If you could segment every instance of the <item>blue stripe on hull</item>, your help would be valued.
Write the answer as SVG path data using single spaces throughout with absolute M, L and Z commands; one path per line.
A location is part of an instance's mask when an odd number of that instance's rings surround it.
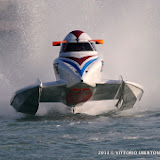
M 79 68 L 76 64 L 72 62 L 67 60 L 62 60 L 61 58 L 62 61 L 69 64 L 75 68 L 76 70 L 77 68 L 77 70 L 80 74 L 82 76 L 86 68 L 93 62 L 99 58 L 94 58 L 96 59 L 93 59 L 89 61 L 84 65 L 82 69 Z

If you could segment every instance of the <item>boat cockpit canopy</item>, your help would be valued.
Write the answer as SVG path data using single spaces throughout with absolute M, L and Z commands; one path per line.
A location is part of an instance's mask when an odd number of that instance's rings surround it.
M 70 52 L 85 51 L 95 51 L 96 49 L 94 43 L 83 42 L 80 42 L 76 43 L 63 43 L 61 48 L 61 52 Z

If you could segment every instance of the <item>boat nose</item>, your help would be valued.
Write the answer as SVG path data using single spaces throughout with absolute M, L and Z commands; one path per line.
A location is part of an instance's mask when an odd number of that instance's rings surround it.
M 88 75 L 83 75 L 80 80 L 81 83 L 94 87 L 96 86 L 96 84 L 93 77 L 92 77 Z

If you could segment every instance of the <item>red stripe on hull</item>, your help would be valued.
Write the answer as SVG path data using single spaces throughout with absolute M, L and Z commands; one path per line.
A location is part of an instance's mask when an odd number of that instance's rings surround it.
M 74 30 L 76 31 L 69 32 L 73 34 L 78 38 L 79 38 L 79 36 L 83 33 L 85 32 L 78 30 Z
M 91 57 L 93 56 L 88 56 L 80 58 L 72 57 L 64 57 L 75 61 L 80 65 L 86 60 Z

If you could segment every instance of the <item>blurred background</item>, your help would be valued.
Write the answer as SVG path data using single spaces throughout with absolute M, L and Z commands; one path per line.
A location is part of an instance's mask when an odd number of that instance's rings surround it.
M 159 109 L 159 99 L 160 77 L 159 73 L 160 59 L 160 6 L 160 0 L 123 0 L 119 1 L 115 0 L 109 0 L 105 1 L 101 0 L 92 0 L 80 1 L 66 0 L 65 2 L 62 0 L 57 1 L 55 0 L 33 0 L 35 1 L 27 0 L 0 0 L 0 84 L 0 94 L 1 108 L 6 104 L 7 112 L 10 110 L 9 101 L 15 91 L 27 85 L 35 83 L 38 77 L 43 81 L 51 81 L 55 80 L 53 69 L 53 60 L 59 55 L 59 47 L 52 47 L 52 41 L 61 40 L 71 31 L 78 29 L 87 33 L 94 39 L 104 39 L 104 45 L 97 45 L 97 48 L 105 63 L 103 75 L 105 79 L 118 79 L 120 74 L 126 80 L 141 84 L 144 88 L 144 95 L 141 102 L 138 105 L 138 109 L 142 108 L 152 110 Z

